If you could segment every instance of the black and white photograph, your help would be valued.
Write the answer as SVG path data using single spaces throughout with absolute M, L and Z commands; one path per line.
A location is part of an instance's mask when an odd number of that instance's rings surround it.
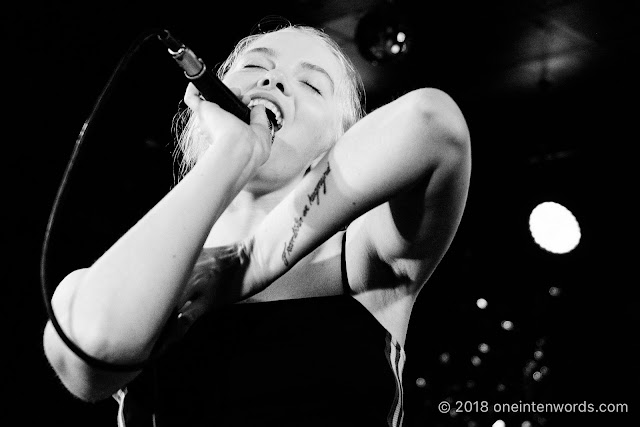
M 181 427 L 531 427 L 632 425 L 637 409 L 637 314 L 635 292 L 635 206 L 640 85 L 640 2 L 618 0 L 539 0 L 478 2 L 398 0 L 291 0 L 219 2 L 35 2 L 6 3 L 0 16 L 3 38 L 3 210 L 5 334 L 1 354 L 0 426 Z

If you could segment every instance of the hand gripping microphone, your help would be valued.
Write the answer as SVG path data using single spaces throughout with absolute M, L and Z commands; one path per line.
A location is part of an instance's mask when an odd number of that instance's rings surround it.
M 207 101 L 214 102 L 227 111 L 231 113 L 248 124 L 250 123 L 250 109 L 242 103 L 232 91 L 215 75 L 213 71 L 207 68 L 202 60 L 196 56 L 196 54 L 182 43 L 176 39 L 166 30 L 162 30 L 158 35 L 158 39 L 165 44 L 169 52 L 177 63 L 183 70 L 185 75 L 196 87 Z M 275 128 L 272 123 L 272 129 Z

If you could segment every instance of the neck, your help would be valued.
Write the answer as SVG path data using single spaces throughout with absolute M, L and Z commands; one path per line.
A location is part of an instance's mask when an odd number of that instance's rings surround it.
M 297 182 L 295 182 L 271 192 L 261 193 L 249 190 L 245 188 L 240 192 L 223 213 L 214 225 L 205 243 L 205 247 L 219 246 L 233 243 L 249 236 L 253 233 L 255 229 L 264 219 L 290 192 Z

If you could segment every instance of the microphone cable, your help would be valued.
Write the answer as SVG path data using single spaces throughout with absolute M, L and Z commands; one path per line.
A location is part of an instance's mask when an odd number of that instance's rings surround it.
M 58 209 L 65 191 L 68 180 L 84 140 L 104 102 L 110 95 L 113 90 L 115 83 L 125 70 L 131 59 L 148 40 L 166 33 L 166 31 L 150 30 L 142 33 L 130 46 L 117 65 L 96 101 L 92 110 L 83 125 L 76 140 L 73 150 L 65 170 L 51 209 L 43 240 L 40 264 L 40 275 L 42 295 L 49 319 L 62 341 L 79 357 L 89 365 L 102 370 L 120 372 L 127 372 L 140 370 L 148 365 L 153 361 L 153 357 L 143 362 L 128 364 L 118 364 L 107 362 L 90 356 L 79 347 L 65 334 L 56 318 L 51 305 L 51 301 L 55 288 L 50 287 L 47 281 L 47 261 L 51 231 L 54 225 Z

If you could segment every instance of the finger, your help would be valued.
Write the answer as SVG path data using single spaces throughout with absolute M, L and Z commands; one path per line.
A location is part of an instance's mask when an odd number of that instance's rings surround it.
M 184 310 L 183 315 L 192 321 L 196 320 L 206 313 L 208 308 L 208 304 L 201 300 L 197 300 L 189 304 L 187 308 Z
M 198 291 L 198 285 L 199 281 L 197 276 L 195 277 L 192 276 L 185 286 L 178 300 L 177 307 L 181 309 L 184 305 L 189 303 L 194 297 Z
M 251 99 L 251 97 L 249 95 L 245 94 L 240 98 L 243 103 L 243 104 L 248 105 L 250 103 Z
M 180 306 L 179 311 L 178 309 L 179 314 L 182 314 L 186 312 L 188 308 L 193 302 L 193 301 L 189 299 L 185 303 Z
M 273 126 L 269 120 L 266 114 L 266 108 L 260 104 L 256 104 L 251 110 L 250 121 L 251 125 L 258 134 L 264 135 L 268 140 L 272 142 L 274 132 L 273 131 Z
M 189 328 L 193 323 L 195 321 L 195 317 L 193 317 L 193 313 L 188 309 L 192 305 L 192 301 L 187 301 L 187 303 L 182 306 L 178 312 L 176 328 L 178 333 L 181 337 Z
M 198 106 L 202 101 L 199 90 L 195 86 L 193 83 L 189 83 L 186 89 L 184 97 L 184 102 L 191 110 L 196 111 Z
M 180 330 L 185 331 L 198 319 L 206 313 L 208 306 L 208 304 L 200 300 L 196 300 L 195 302 L 190 301 L 185 305 L 184 309 L 181 309 L 178 315 L 178 322 Z

